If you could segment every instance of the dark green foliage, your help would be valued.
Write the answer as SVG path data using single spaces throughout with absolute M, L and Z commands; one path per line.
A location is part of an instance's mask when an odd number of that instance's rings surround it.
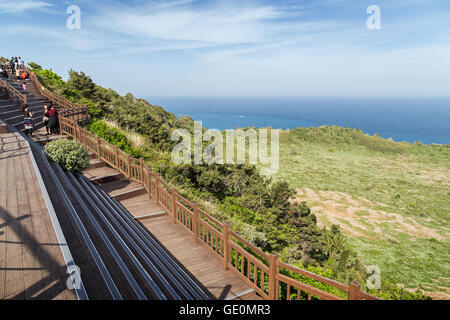
M 49 70 L 45 69 L 39 70 L 41 69 L 36 69 L 34 70 L 33 70 L 38 78 L 42 85 L 53 92 L 60 95 L 64 95 L 65 91 L 67 90 L 67 86 L 60 76 L 59 76 L 50 69 Z
M 30 62 L 29 64 L 28 62 L 28 65 L 32 72 L 33 71 L 37 71 L 42 70 L 42 66 L 41 66 L 38 64 L 34 62 Z
M 93 82 L 92 79 L 83 72 L 77 72 L 73 70 L 69 70 L 69 79 L 67 83 L 68 88 L 77 94 L 77 98 L 82 99 L 88 99 L 94 101 L 98 100 L 95 98 L 96 86 Z

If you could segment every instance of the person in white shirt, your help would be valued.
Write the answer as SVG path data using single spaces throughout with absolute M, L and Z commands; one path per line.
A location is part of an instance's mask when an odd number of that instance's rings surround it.
M 18 68 L 21 70 L 23 70 L 23 62 L 20 56 L 18 59 Z

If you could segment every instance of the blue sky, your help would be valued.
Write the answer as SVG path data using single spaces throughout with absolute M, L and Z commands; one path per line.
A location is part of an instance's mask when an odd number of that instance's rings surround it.
M 104 1 L 0 0 L 0 55 L 7 57 L 19 56 L 51 68 L 66 79 L 69 68 L 86 72 L 100 85 L 113 88 L 121 93 L 132 92 L 139 96 L 183 95 L 206 96 L 450 96 L 450 0 L 332 0 L 226 1 L 202 0 Z M 67 7 L 73 3 L 81 8 L 81 30 L 66 29 Z M 370 5 L 378 5 L 381 9 L 381 30 L 368 30 L 366 9 Z

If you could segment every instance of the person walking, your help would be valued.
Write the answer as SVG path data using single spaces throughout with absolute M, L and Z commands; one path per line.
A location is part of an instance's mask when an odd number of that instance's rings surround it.
M 45 126 L 46 130 L 46 135 L 48 135 L 50 134 L 49 121 L 49 109 L 48 105 L 44 105 L 44 109 L 43 122 Z
M 28 105 L 25 105 L 23 112 L 24 114 L 24 122 L 25 134 L 31 138 L 32 138 L 33 130 L 33 117 L 32 119 L 33 114 L 29 109 Z
M 49 108 L 48 115 L 49 113 L 49 120 L 48 125 L 50 129 L 50 133 L 53 134 L 58 134 L 58 113 L 56 109 L 54 107 L 52 103 L 50 103 Z
M 10 67 L 11 75 L 11 79 L 12 77 L 15 73 L 15 69 L 13 68 L 15 68 L 14 57 L 12 57 L 9 63 Z

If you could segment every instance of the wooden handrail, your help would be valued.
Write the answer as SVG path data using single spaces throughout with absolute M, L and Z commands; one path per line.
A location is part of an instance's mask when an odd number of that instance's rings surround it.
M 154 198 L 172 218 L 174 222 L 182 224 L 199 241 L 218 254 L 223 260 L 224 268 L 233 270 L 265 299 L 280 299 L 285 283 L 287 292 L 282 296 L 290 300 L 291 287 L 297 290 L 297 299 L 300 299 L 300 292 L 306 292 L 309 300 L 313 296 L 322 299 L 342 300 L 343 298 L 307 284 L 281 273 L 280 268 L 333 287 L 348 294 L 348 299 L 382 300 L 381 298 L 368 294 L 360 290 L 360 283 L 352 282 L 348 285 L 336 281 L 279 261 L 277 256 L 273 254 L 269 255 L 234 232 L 228 223 L 222 223 L 199 208 L 197 204 L 191 202 L 182 196 L 156 173 L 149 168 L 142 159 L 133 158 L 87 130 L 79 125 L 80 120 L 86 120 L 87 114 L 87 108 L 82 105 L 77 105 L 52 93 L 48 90 L 41 86 L 35 74 L 31 73 L 30 77 L 36 84 L 41 93 L 55 103 L 59 102 L 69 110 L 60 114 L 61 133 L 69 136 L 85 146 L 97 155 L 97 158 L 109 164 L 118 171 L 123 173 L 131 180 L 140 182 L 147 190 L 149 198 Z M 238 242 L 254 252 L 257 256 L 244 249 Z M 77 117 L 81 112 L 85 117 Z M 265 262 L 261 261 L 261 257 Z
M 0 86 L 1 86 L 7 91 L 9 98 L 22 106 L 24 106 L 28 103 L 28 99 L 26 95 L 22 94 L 15 88 L 8 84 L 7 80 L 0 79 Z
M 27 70 L 26 70 L 28 73 L 30 78 L 34 83 L 39 93 L 51 101 L 59 107 L 65 109 L 70 109 L 70 110 L 74 109 L 81 108 L 85 111 L 87 116 L 87 108 L 85 104 L 76 104 L 69 100 L 56 94 L 55 94 L 43 86 L 39 81 L 35 73 L 31 71 Z
M 321 276 L 300 268 L 284 263 L 280 261 L 277 261 L 277 266 L 279 267 L 304 276 L 323 283 L 334 287 L 343 291 L 347 292 L 349 291 L 349 287 L 348 286 L 334 280 Z

